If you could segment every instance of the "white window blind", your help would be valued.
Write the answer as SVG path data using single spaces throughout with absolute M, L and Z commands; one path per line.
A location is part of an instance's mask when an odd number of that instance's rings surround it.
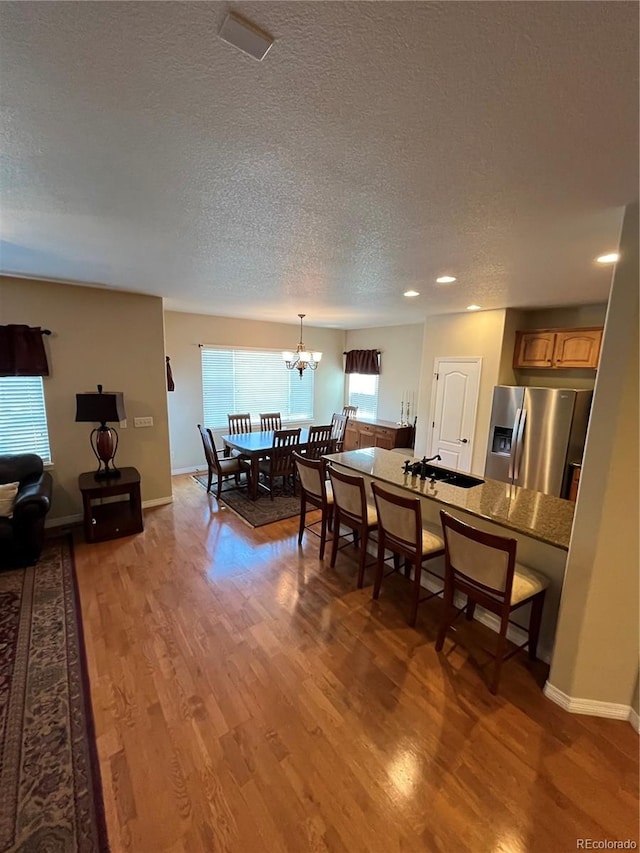
M 0 377 L 0 453 L 6 454 L 32 452 L 38 455 L 46 462 L 51 462 L 42 377 Z
M 349 374 L 348 393 L 348 399 L 349 405 L 358 406 L 357 417 L 375 419 L 377 416 L 378 394 L 378 375 L 367 375 L 354 373 Z
M 283 421 L 313 420 L 314 372 L 310 369 L 305 370 L 301 380 L 298 371 L 286 369 L 280 352 L 237 349 L 229 350 L 203 347 L 201 351 L 204 416 L 204 425 L 213 429 L 228 428 L 227 414 L 250 412 L 253 422 L 259 422 L 259 413 L 280 412 Z

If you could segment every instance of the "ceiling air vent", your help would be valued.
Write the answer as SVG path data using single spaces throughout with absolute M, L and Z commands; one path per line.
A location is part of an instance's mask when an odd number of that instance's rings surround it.
M 233 13 L 229 13 L 223 23 L 219 33 L 220 38 L 259 61 L 263 59 L 273 44 L 273 39 L 267 34 L 252 24 Z

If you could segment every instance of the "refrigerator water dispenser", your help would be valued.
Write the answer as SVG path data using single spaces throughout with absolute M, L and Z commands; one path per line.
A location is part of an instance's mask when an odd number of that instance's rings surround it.
M 496 426 L 494 428 L 491 448 L 493 453 L 509 456 L 511 453 L 511 449 L 513 429 L 511 428 Z

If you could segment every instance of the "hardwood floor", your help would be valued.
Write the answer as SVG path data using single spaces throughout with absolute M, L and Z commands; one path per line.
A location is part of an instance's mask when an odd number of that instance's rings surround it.
M 174 504 L 146 511 L 144 534 L 92 545 L 77 542 L 76 559 L 111 851 L 232 851 L 236 853 L 341 851 L 461 851 L 513 853 L 576 850 L 576 838 L 638 840 L 638 741 L 628 723 L 569 715 L 541 695 L 547 667 L 529 664 L 523 653 L 505 665 L 498 697 L 490 695 L 477 664 L 449 640 L 441 656 L 433 648 L 441 601 L 421 605 L 416 630 L 406 626 L 410 589 L 402 577 L 386 579 L 379 602 L 371 602 L 372 567 L 367 570 L 364 589 L 356 590 L 357 557 L 351 548 L 339 553 L 335 571 L 318 559 L 318 538 L 306 534 L 301 550 L 297 545 L 297 517 L 252 531 L 186 475 L 174 478 Z M 472 625 L 475 638 L 487 636 L 482 626 Z

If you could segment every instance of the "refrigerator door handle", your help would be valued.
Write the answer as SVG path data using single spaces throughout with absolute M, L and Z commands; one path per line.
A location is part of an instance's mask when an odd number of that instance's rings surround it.
M 509 459 L 508 478 L 510 482 L 514 479 L 514 468 L 515 458 L 517 450 L 518 434 L 520 420 L 522 413 L 522 408 L 517 408 L 513 426 L 513 433 L 512 431 L 513 438 L 511 451 Z
M 515 467 L 514 476 L 514 480 L 517 481 L 520 475 L 520 466 L 524 447 L 523 446 L 523 436 L 526 419 L 527 411 L 523 408 L 521 412 L 516 441 Z

